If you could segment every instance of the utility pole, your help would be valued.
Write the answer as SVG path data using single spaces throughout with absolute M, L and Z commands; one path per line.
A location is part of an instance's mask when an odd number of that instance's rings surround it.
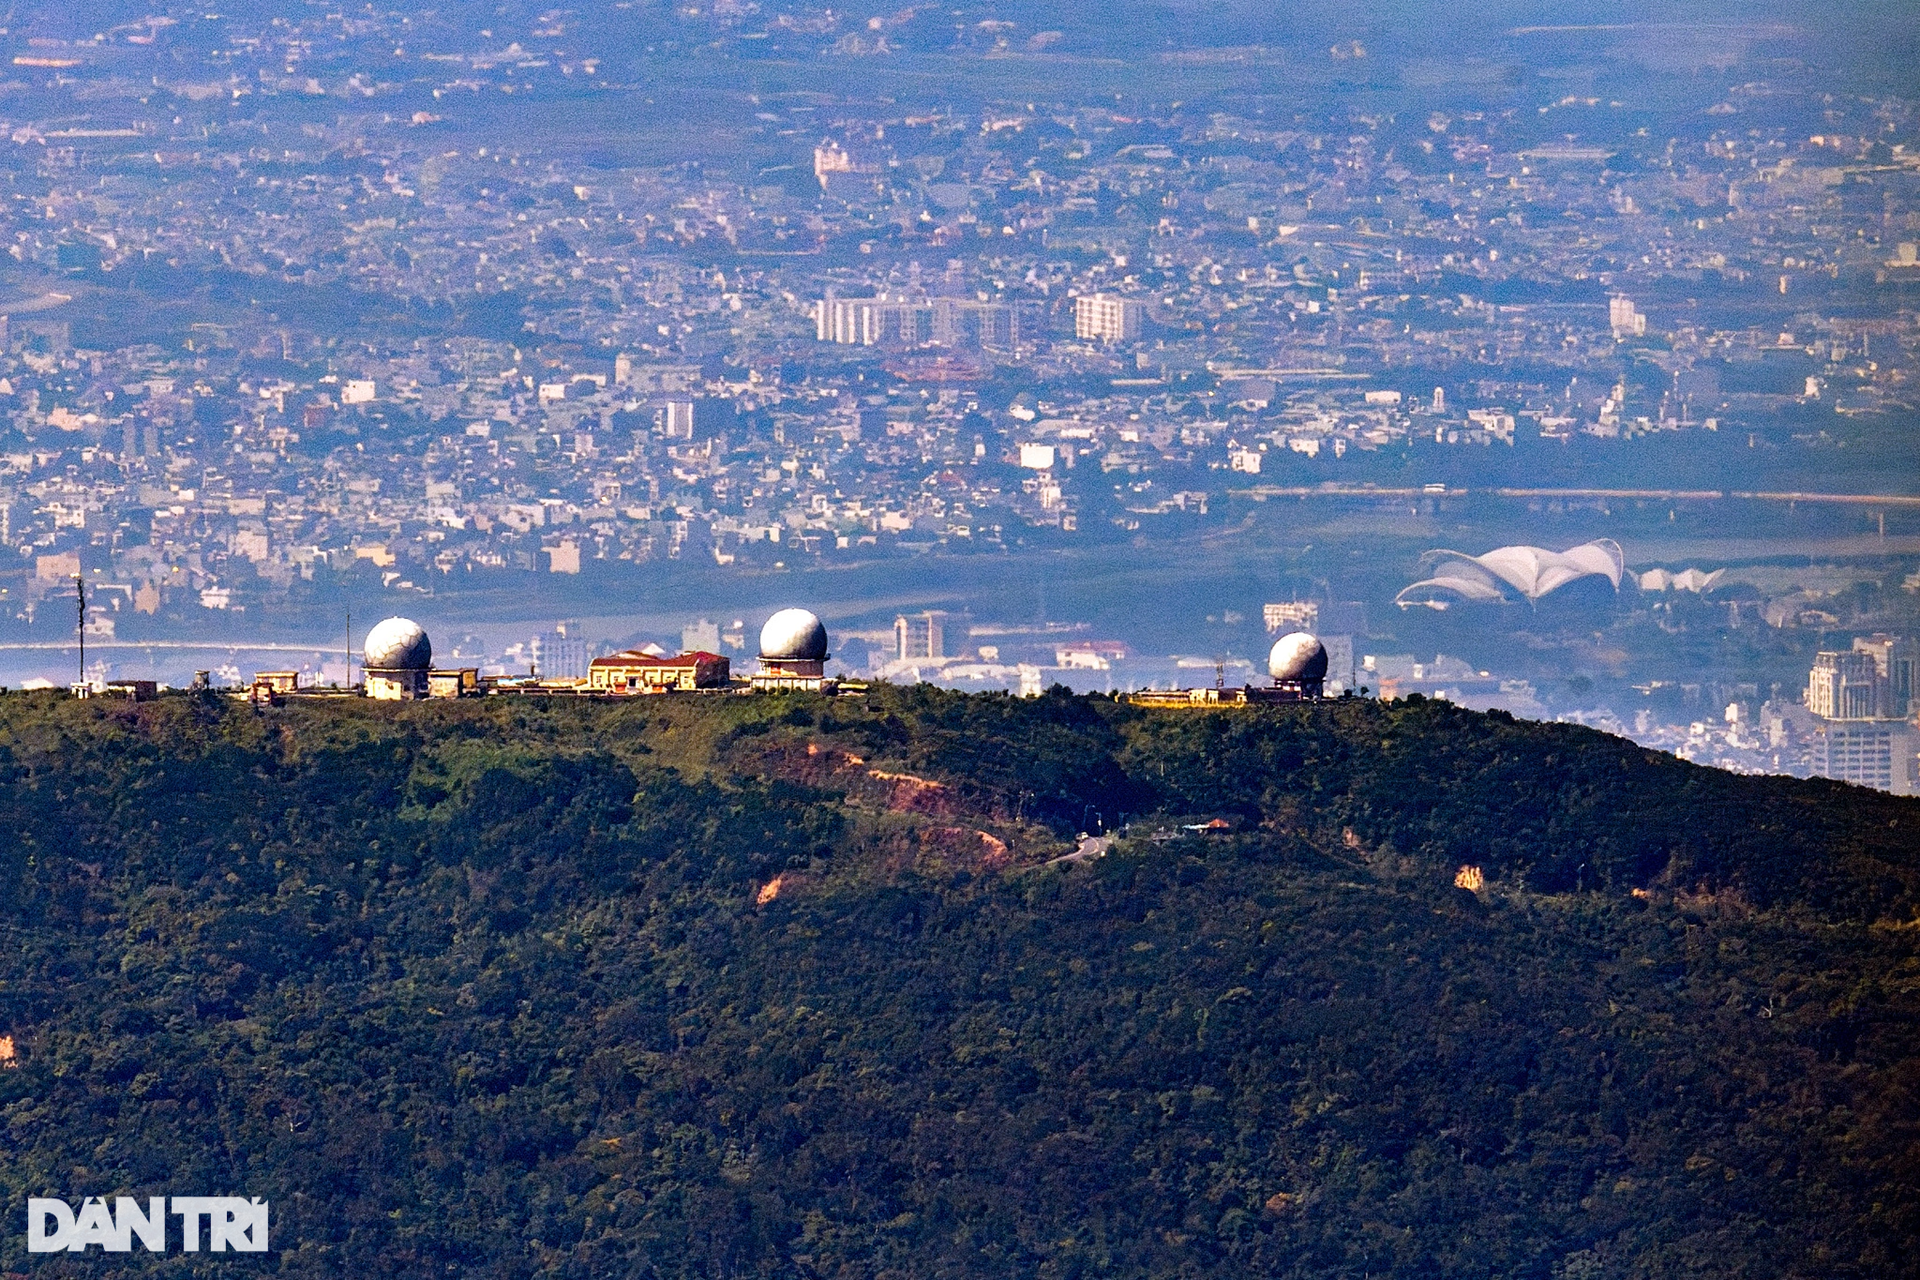
M 80 684 L 85 687 L 87 681 L 85 651 L 86 601 L 83 576 L 77 572 L 74 576 L 76 587 L 78 622 L 79 664 Z

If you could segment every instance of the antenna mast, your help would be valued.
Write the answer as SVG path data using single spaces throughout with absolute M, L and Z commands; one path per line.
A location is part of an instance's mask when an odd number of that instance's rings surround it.
M 350 690 L 353 686 L 352 675 L 351 648 L 351 612 L 349 607 L 346 611 L 346 639 L 343 654 L 345 662 L 345 687 Z
M 85 651 L 86 601 L 83 576 L 77 572 L 74 576 L 76 585 L 78 624 L 79 660 L 80 685 L 85 686 L 87 681 Z

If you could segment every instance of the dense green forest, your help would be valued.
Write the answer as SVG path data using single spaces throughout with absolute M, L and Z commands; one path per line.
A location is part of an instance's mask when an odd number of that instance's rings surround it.
M 0 1063 L 0 1271 L 43 1276 L 273 1272 L 316 1277 L 1315 1277 L 1894 1277 L 1920 1274 L 1920 804 L 1824 782 L 1742 778 L 1697 768 L 1597 733 L 1411 700 L 1178 713 L 1055 692 L 1035 700 L 877 687 L 867 698 L 645 698 L 616 704 L 507 699 L 394 706 L 330 700 L 259 709 L 187 694 L 138 705 L 42 694 L 0 697 L 0 1029 L 15 1051 Z M 27 1255 L 21 1224 L 29 1195 L 260 1195 L 273 1209 L 271 1254 Z M 1050 863 L 1102 829 L 1118 837 L 1106 856 Z M 1455 887 L 1462 865 L 1482 868 L 1482 890 Z

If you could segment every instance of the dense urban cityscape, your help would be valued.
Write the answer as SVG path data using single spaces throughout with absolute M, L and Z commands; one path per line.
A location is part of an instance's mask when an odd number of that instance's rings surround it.
M 1708 764 L 1916 787 L 1912 641 L 1920 626 L 1920 460 L 1913 431 L 1920 360 L 1920 124 L 1911 101 L 1792 25 L 1464 29 L 1450 55 L 1365 24 L 1283 42 L 1143 40 L 1124 65 L 1105 59 L 1084 18 L 1042 7 L 845 11 L 726 2 L 574 11 L 170 10 L 92 29 L 46 17 L 0 32 L 8 255 L 0 269 L 0 640 L 16 683 L 73 680 L 76 578 L 86 587 L 87 681 L 295 667 L 308 682 L 343 682 L 354 618 L 419 617 L 477 672 L 586 678 L 592 658 L 632 649 L 740 654 L 775 606 L 807 605 L 831 624 L 838 671 L 966 688 L 1127 690 L 1247 680 L 1274 636 L 1301 627 L 1328 641 L 1331 686 L 1584 721 Z M 1497 549 L 1570 557 L 1611 546 L 1553 584 L 1500 572 Z

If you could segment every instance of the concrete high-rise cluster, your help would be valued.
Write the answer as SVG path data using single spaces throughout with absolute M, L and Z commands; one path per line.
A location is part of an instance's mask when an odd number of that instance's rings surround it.
M 1882 634 L 1856 638 L 1850 649 L 1822 651 L 1816 655 L 1806 690 L 1806 707 L 1822 721 L 1813 741 L 1812 772 L 1816 775 L 1904 795 L 1920 793 L 1920 737 L 1904 719 L 1915 709 L 1915 684 L 1920 672 L 1920 650 L 1911 639 Z
M 884 294 L 871 298 L 841 298 L 829 294 L 814 306 L 816 340 L 843 345 L 913 348 L 932 346 L 1010 353 L 1034 337 L 1031 322 L 1023 326 L 1020 309 L 1010 304 L 966 299 L 891 297 Z
M 1857 638 L 1849 650 L 1819 651 L 1810 672 L 1806 695 L 1807 708 L 1821 718 L 1834 721 L 1894 720 L 1905 717 L 1913 708 L 1913 695 L 1920 654 L 1912 640 L 1883 634 Z

